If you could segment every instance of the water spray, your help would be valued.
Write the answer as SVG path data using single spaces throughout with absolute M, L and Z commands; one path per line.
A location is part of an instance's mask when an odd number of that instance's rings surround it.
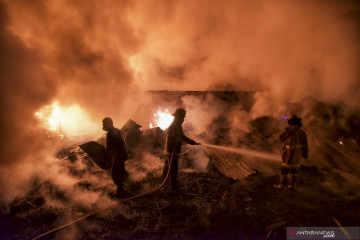
M 226 151 L 234 152 L 242 155 L 260 158 L 270 160 L 281 161 L 281 157 L 280 154 L 263 152 L 255 150 L 242 148 L 238 148 L 222 146 L 217 145 L 205 144 L 201 144 L 201 146 L 208 148 L 212 148 L 221 150 Z

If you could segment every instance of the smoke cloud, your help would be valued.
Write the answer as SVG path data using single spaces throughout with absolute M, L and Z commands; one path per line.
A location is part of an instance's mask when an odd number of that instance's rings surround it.
M 107 1 L 93 0 L 89 1 L 51 0 L 45 1 L 3 0 L 0 4 L 0 47 L 1 109 L 0 136 L 2 140 L 0 155 L 1 195 L 11 200 L 7 186 L 14 186 L 27 180 L 50 155 L 49 144 L 44 139 L 44 131 L 34 113 L 43 107 L 56 101 L 65 106 L 77 105 L 88 112 L 92 121 L 99 122 L 99 134 L 101 130 L 101 118 L 111 116 L 118 127 L 130 117 L 142 124 L 148 124 L 152 109 L 156 109 L 145 91 L 162 89 L 173 90 L 206 90 L 218 85 L 228 84 L 241 91 L 256 91 L 254 105 L 249 116 L 241 109 L 228 113 L 230 124 L 239 126 L 239 134 L 249 128 L 245 121 L 264 115 L 281 116 L 286 110 L 287 103 L 303 101 L 310 98 L 335 104 L 343 103 L 348 106 L 358 108 L 360 101 L 357 97 L 360 93 L 359 70 L 358 65 L 360 53 L 359 39 L 360 5 L 358 1 L 230 1 Z M 209 120 L 218 116 L 218 111 L 210 109 L 199 100 L 183 99 L 184 104 L 204 115 L 193 116 L 197 121 L 208 113 Z M 194 123 L 197 133 L 209 130 Z M 194 101 L 200 105 L 193 105 Z

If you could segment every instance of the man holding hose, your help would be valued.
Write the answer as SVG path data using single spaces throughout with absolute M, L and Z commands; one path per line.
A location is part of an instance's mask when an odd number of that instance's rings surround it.
M 200 144 L 189 138 L 184 135 L 182 127 L 182 122 L 183 124 L 186 114 L 186 110 L 182 108 L 178 108 L 173 115 L 175 117 L 171 125 L 169 126 L 167 135 L 166 140 L 165 150 L 166 158 L 163 170 L 163 178 L 166 178 L 171 160 L 172 160 L 170 172 L 171 186 L 173 191 L 177 191 L 177 187 L 178 165 L 178 157 L 179 159 L 182 143 L 183 142 L 192 145 L 200 145 Z

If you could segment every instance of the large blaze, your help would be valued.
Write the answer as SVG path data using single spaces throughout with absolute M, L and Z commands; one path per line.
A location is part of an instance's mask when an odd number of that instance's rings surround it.
M 168 128 L 172 122 L 174 118 L 168 111 L 168 109 L 162 110 L 163 109 L 159 109 L 154 115 L 154 124 L 152 123 L 150 123 L 150 128 L 158 127 L 164 130 Z
M 0 239 L 33 239 L 45 232 L 52 234 L 40 238 L 67 239 L 123 238 L 128 239 L 205 239 L 209 238 L 244 239 L 285 239 L 286 226 L 335 226 L 335 217 L 344 226 L 360 226 L 360 120 L 360 52 L 360 1 L 254 1 L 238 0 L 216 1 L 201 0 L 195 1 L 144 1 L 126 0 L 112 1 L 48 0 L 44 1 L 0 0 L 0 107 L 1 111 L 0 134 L 2 141 L 0 152 Z M 282 176 L 282 153 L 286 153 L 288 145 L 280 142 L 280 134 L 287 128 L 289 114 L 299 115 L 308 138 L 309 158 L 303 160 L 299 173 L 287 171 L 289 178 Z M 115 128 L 121 130 L 128 155 L 128 161 L 111 158 L 112 169 L 102 169 L 81 146 L 90 142 L 101 151 L 97 156 L 108 156 L 106 136 L 113 137 L 112 127 L 103 129 L 102 120 L 110 116 Z M 182 125 L 184 135 L 194 140 L 182 143 L 180 154 L 168 154 L 169 127 L 175 119 L 171 114 L 179 106 L 187 111 L 187 117 Z M 113 198 L 113 187 L 121 186 L 113 177 L 124 179 L 124 197 L 147 193 L 163 181 L 164 167 L 171 159 L 175 160 L 167 179 L 180 187 L 173 193 L 169 183 L 163 190 L 140 200 L 125 202 Z M 291 181 L 294 186 L 298 178 L 299 191 L 284 192 Z M 67 224 L 80 218 L 81 223 Z M 182 135 L 175 140 L 187 140 Z M 292 147 L 299 150 L 299 144 Z
M 73 105 L 64 107 L 60 105 L 58 101 L 56 101 L 51 104 L 44 106 L 36 112 L 35 111 L 35 116 L 39 119 L 41 126 L 47 130 L 49 135 L 57 135 L 62 137 L 67 136 L 80 135 L 84 135 L 93 133 L 99 127 L 92 121 L 86 111 L 78 105 Z
M 45 127 L 47 130 L 61 133 L 62 118 L 63 118 L 61 109 L 58 102 L 54 102 L 53 104 L 46 106 L 42 108 L 37 112 L 36 111 L 35 115 L 38 119 L 42 121 L 43 127 Z

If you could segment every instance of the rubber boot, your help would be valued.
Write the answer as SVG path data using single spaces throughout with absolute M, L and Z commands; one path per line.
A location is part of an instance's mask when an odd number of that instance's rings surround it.
M 280 181 L 278 185 L 275 184 L 274 187 L 278 189 L 284 189 L 286 187 L 287 181 L 287 175 L 280 175 Z
M 296 190 L 297 174 L 289 174 L 288 179 L 289 177 L 289 182 L 288 186 L 287 186 L 289 190 Z

